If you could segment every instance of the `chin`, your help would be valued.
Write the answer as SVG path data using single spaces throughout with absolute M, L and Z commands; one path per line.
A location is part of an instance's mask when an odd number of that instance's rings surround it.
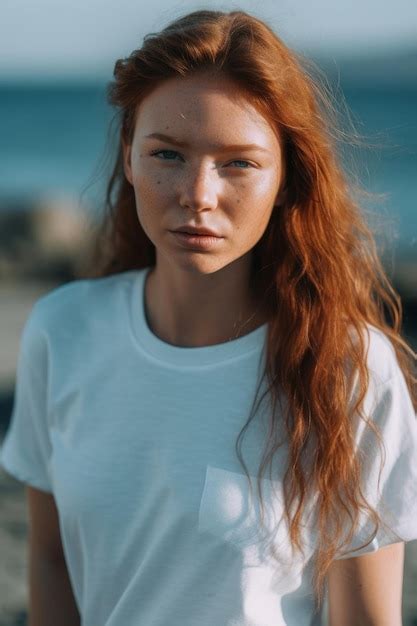
M 165 255 L 165 259 L 169 266 L 176 266 L 183 271 L 198 275 L 207 275 L 216 273 L 229 265 L 230 261 L 225 261 L 215 257 L 215 255 L 210 255 L 206 253 L 196 252 L 186 252 L 186 254 L 173 254 L 171 251 Z

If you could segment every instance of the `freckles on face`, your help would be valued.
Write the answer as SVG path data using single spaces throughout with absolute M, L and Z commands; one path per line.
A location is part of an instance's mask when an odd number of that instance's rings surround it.
M 192 78 L 166 80 L 140 104 L 131 149 L 131 169 L 138 216 L 143 228 L 156 246 L 170 245 L 166 235 L 170 228 L 192 221 L 214 228 L 224 234 L 225 242 L 219 256 L 227 257 L 242 254 L 256 243 L 267 226 L 281 181 L 281 153 L 279 141 L 270 125 L 252 106 L 250 101 L 238 99 L 235 85 L 224 79 Z M 223 148 L 238 145 L 257 144 L 257 149 L 234 148 L 228 151 Z M 159 138 L 148 138 L 156 133 L 166 135 L 182 145 Z

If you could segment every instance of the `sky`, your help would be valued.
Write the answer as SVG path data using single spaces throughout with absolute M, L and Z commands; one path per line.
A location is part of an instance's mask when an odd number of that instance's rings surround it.
M 172 20 L 192 10 L 207 8 L 229 11 L 235 9 L 245 10 L 267 21 L 286 43 L 301 51 L 349 56 L 374 53 L 411 46 L 417 39 L 417 2 L 413 0 L 397 0 L 389 2 L 378 0 L 274 0 L 229 2 L 210 0 L 204 3 L 181 0 L 63 0 L 0 0 L 0 78 L 25 79 L 43 77 L 110 77 L 116 59 L 127 55 L 140 45 L 146 33 L 159 31 Z

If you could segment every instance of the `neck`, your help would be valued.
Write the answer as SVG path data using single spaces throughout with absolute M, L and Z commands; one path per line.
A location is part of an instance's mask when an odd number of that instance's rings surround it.
M 148 274 L 145 286 L 145 308 L 148 325 L 152 332 L 162 340 L 173 345 L 185 347 L 200 347 L 219 344 L 236 339 L 251 332 L 267 321 L 266 317 L 255 300 L 249 286 L 249 281 L 237 281 L 230 271 L 223 274 L 219 272 L 214 275 L 199 275 L 171 273 L 166 274 L 158 273 L 157 268 L 153 268 Z

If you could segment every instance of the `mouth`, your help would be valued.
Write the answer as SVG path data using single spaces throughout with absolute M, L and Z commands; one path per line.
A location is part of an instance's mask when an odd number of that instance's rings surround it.
M 191 233 L 183 231 L 170 231 L 175 237 L 180 245 L 187 248 L 191 248 L 203 250 L 210 249 L 214 246 L 218 246 L 223 239 L 223 237 L 216 236 L 205 234 L 195 233 Z
M 172 231 L 173 232 L 178 232 L 194 236 L 204 236 L 211 237 L 224 238 L 215 230 L 201 226 L 195 225 L 187 224 Z
M 221 238 L 220 236 L 213 233 L 209 231 L 191 231 L 180 230 L 176 231 L 173 232 L 175 232 L 197 237 L 210 237 Z

